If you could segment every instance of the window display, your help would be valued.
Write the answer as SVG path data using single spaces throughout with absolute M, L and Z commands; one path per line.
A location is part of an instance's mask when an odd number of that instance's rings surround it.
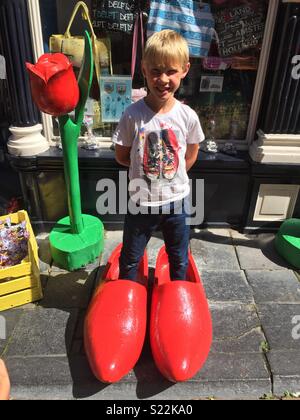
M 190 105 L 197 113 L 201 121 L 206 137 L 213 137 L 215 141 L 222 140 L 229 142 L 246 140 L 249 118 L 251 110 L 268 10 L 269 0 L 208 0 L 204 1 L 194 0 L 127 0 L 121 3 L 127 6 L 121 10 L 119 1 L 91 0 L 86 2 L 89 8 L 92 24 L 97 37 L 110 39 L 111 47 L 112 75 L 130 77 L 132 64 L 132 47 L 134 36 L 134 23 L 138 13 L 143 11 L 143 26 L 138 28 L 138 36 L 140 40 L 143 31 L 145 37 L 155 31 L 166 28 L 178 30 L 185 36 L 189 43 L 191 55 L 191 69 L 177 95 L 178 99 Z M 95 81 L 87 111 L 93 119 L 93 134 L 95 138 L 110 137 L 115 128 L 120 112 L 119 108 L 112 124 L 112 115 L 107 115 L 107 91 L 103 89 L 102 97 L 98 87 L 102 84 Z M 70 2 L 66 11 L 65 2 L 56 2 L 59 33 L 63 33 L 68 23 L 74 2 Z M 144 96 L 144 81 L 140 70 L 141 48 L 139 41 L 137 56 L 137 67 L 132 83 L 133 92 L 142 92 L 140 98 Z M 82 35 L 82 24 L 78 18 L 72 27 L 72 35 Z M 47 3 L 49 8 L 49 0 L 40 0 L 40 4 Z M 133 94 L 126 106 L 135 99 Z M 82 133 L 83 137 L 87 128 L 83 126 Z M 43 21 L 48 17 L 43 14 Z M 109 112 L 115 112 L 110 107 Z M 43 27 L 47 24 L 42 21 Z
M 199 116 L 207 138 L 213 137 L 217 140 L 233 141 L 246 139 L 248 124 L 252 103 L 263 38 L 268 7 L 268 1 L 256 0 L 211 0 L 212 12 L 215 20 L 216 40 L 212 41 L 208 57 L 203 57 L 199 60 L 192 59 L 191 71 L 180 90 L 180 98 L 194 108 Z

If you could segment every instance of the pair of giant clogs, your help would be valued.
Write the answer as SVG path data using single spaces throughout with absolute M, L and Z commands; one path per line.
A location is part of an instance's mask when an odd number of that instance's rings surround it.
M 186 281 L 170 281 L 168 258 L 164 246 L 159 253 L 156 265 L 154 286 L 152 298 L 150 328 L 150 339 L 153 357 L 156 364 L 161 373 L 169 380 L 175 382 L 188 380 L 196 374 L 205 362 L 210 349 L 212 338 L 212 325 L 210 313 L 204 290 L 193 257 L 189 254 L 189 263 Z M 114 251 L 108 262 L 100 284 L 91 302 L 86 318 L 84 328 L 84 340 L 86 353 L 93 373 L 101 382 L 110 383 L 118 381 L 134 367 L 140 356 L 142 350 L 146 332 L 147 314 L 147 294 L 148 262 L 146 252 L 139 266 L 138 282 L 119 279 L 119 259 L 122 243 Z

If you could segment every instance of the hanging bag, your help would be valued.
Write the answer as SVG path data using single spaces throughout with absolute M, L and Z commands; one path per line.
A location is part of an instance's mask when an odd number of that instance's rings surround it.
M 97 78 L 99 80 L 101 73 L 112 74 L 111 49 L 110 38 L 97 38 L 94 32 L 92 24 L 90 19 L 88 7 L 83 1 L 79 1 L 75 6 L 67 28 L 65 34 L 56 34 L 51 36 L 49 44 L 50 48 L 50 52 L 55 53 L 59 52 L 65 54 L 70 60 L 74 66 L 80 68 L 83 59 L 84 49 L 84 36 L 72 36 L 70 32 L 71 27 L 79 9 L 83 8 L 83 19 L 86 20 L 90 28 L 94 62 Z
M 143 13 L 141 12 L 140 11 L 136 17 L 134 29 L 132 49 L 131 75 L 133 81 L 136 69 L 136 64 L 138 45 L 139 23 L 140 23 L 141 44 L 142 52 L 144 51 L 144 34 L 143 17 Z M 136 102 L 141 99 L 147 96 L 147 89 L 146 87 L 142 87 L 138 89 L 132 89 L 132 102 Z
M 151 0 L 150 7 L 150 12 L 147 31 L 148 36 L 165 29 L 169 29 L 177 31 L 187 40 L 189 47 L 191 57 L 206 57 L 209 51 L 211 42 L 214 36 L 216 36 L 214 19 L 209 4 L 191 0 Z

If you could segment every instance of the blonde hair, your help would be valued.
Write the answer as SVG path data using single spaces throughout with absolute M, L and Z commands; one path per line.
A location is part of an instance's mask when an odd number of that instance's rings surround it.
M 184 67 L 188 64 L 189 60 L 189 48 L 186 40 L 176 31 L 167 29 L 153 34 L 147 41 L 145 49 L 143 56 L 143 62 L 148 63 L 162 64 L 178 62 Z

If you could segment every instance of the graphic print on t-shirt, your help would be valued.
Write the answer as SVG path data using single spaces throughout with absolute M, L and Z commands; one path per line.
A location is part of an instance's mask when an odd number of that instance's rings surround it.
M 153 181 L 161 179 L 165 179 L 170 181 L 174 179 L 177 173 L 179 164 L 179 156 L 178 158 L 179 146 L 177 136 L 171 128 L 162 127 L 161 130 L 146 132 L 142 129 L 140 133 L 140 139 L 144 146 L 143 151 L 143 169 L 146 179 Z

